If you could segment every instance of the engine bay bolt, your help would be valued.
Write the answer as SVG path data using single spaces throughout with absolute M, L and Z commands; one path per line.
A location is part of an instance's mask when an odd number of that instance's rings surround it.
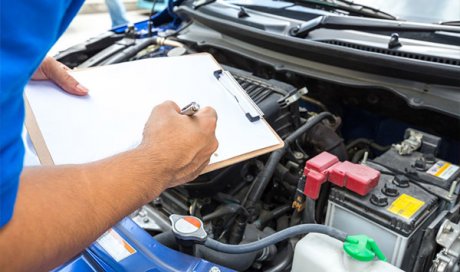
M 138 213 L 138 214 L 140 217 L 144 217 L 148 214 L 147 213 L 145 210 L 141 209 Z
M 388 204 L 388 200 L 386 196 L 380 193 L 375 193 L 371 195 L 370 202 L 376 206 L 381 207 L 387 206 Z
M 244 7 L 240 7 L 240 11 L 238 13 L 238 18 L 246 18 L 251 16 L 249 14 Z
M 427 166 L 425 159 L 422 157 L 415 159 L 414 165 L 413 167 L 417 170 L 422 171 L 426 170 Z
M 410 104 L 415 105 L 413 106 L 418 106 L 422 104 L 423 104 L 423 100 L 422 99 L 418 97 L 415 97 L 410 99 Z
M 399 40 L 399 34 L 397 33 L 392 33 L 390 37 L 390 40 L 388 44 L 388 48 L 391 49 L 397 48 L 402 46 L 402 45 Z
M 365 153 L 364 151 L 364 155 L 363 158 L 361 162 L 361 164 L 365 165 L 367 161 L 369 153 L 366 151 Z
M 246 181 L 250 182 L 254 180 L 254 176 L 250 174 L 249 174 L 245 176 Z
M 396 175 L 394 179 L 393 180 L 393 184 L 401 188 L 405 188 L 409 187 L 409 180 L 406 176 L 402 175 Z
M 211 272 L 220 272 L 221 271 L 218 267 L 214 266 L 208 271 Z
M 448 196 L 450 199 L 454 196 L 456 188 L 457 188 L 457 184 L 459 183 L 459 180 L 454 180 L 456 181 L 453 181 L 449 191 Z
M 143 222 L 146 223 L 148 223 L 150 221 L 149 218 L 145 217 L 144 219 L 143 217 Z
M 435 163 L 436 160 L 434 155 L 432 154 L 424 154 L 423 156 L 426 162 L 430 164 L 431 164 Z
M 153 205 L 158 206 L 162 205 L 162 201 L 161 198 L 157 197 L 159 198 L 155 198 L 153 201 Z
M 304 158 L 304 157 L 303 153 L 298 151 L 294 151 L 293 154 L 294 157 L 298 160 L 300 160 Z
M 453 229 L 451 225 L 450 224 L 446 224 L 443 229 L 442 232 L 445 233 L 449 233 L 453 231 Z
M 382 188 L 382 192 L 383 194 L 388 196 L 393 197 L 397 196 L 399 193 L 397 188 L 396 185 L 395 185 L 391 183 L 385 183 L 384 187 Z

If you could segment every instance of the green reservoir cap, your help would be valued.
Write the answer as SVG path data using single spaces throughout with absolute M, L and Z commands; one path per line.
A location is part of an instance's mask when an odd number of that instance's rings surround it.
M 378 259 L 384 261 L 388 261 L 384 255 L 378 247 L 375 241 L 371 238 L 365 235 L 354 235 L 352 236 L 347 236 L 343 246 L 344 251 L 355 260 L 366 262 L 372 261 L 377 256 Z

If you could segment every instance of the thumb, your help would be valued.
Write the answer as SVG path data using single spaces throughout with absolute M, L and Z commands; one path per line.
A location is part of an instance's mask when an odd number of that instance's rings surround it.
M 174 102 L 170 100 L 167 100 L 160 104 L 160 106 L 172 112 L 173 111 L 179 113 L 180 113 L 180 109 L 178 105 Z

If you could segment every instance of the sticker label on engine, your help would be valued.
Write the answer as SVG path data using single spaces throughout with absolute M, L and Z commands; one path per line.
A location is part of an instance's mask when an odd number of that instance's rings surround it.
M 459 167 L 450 163 L 443 161 L 440 160 L 435 163 L 427 172 L 427 173 L 442 179 L 444 180 L 448 180 L 451 176 L 455 174 L 459 168 Z
M 391 212 L 404 218 L 409 219 L 426 203 L 422 201 L 406 194 L 403 194 L 397 198 L 391 205 L 387 210 Z
M 122 237 L 113 229 L 111 229 L 106 232 L 99 238 L 97 239 L 97 243 L 114 259 L 118 262 L 135 253 L 136 253 L 136 250 Z

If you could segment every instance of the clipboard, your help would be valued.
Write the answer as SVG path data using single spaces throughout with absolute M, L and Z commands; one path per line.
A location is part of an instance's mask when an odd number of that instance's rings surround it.
M 193 84 L 192 80 L 198 78 L 207 83 L 202 86 L 213 86 L 213 92 L 219 91 L 220 93 L 210 93 L 222 101 L 217 106 L 216 110 L 221 109 L 222 102 L 232 106 L 234 111 L 237 106 L 239 113 L 233 112 L 241 120 L 241 116 L 247 120 L 245 124 L 248 129 L 254 126 L 262 128 L 260 135 L 265 135 L 259 139 L 254 139 L 258 142 L 266 141 L 268 145 L 247 152 L 243 152 L 227 158 L 213 162 L 213 156 L 210 164 L 205 168 L 202 174 L 212 171 L 280 149 L 284 146 L 284 142 L 271 127 L 264 118 L 263 113 L 231 75 L 223 69 L 211 55 L 206 53 L 200 53 L 185 56 L 151 59 L 112 65 L 78 70 L 71 73 L 85 86 L 91 73 L 105 75 L 101 71 L 106 71 L 108 76 L 110 71 L 116 71 L 130 68 L 130 74 L 120 82 L 132 81 L 134 76 L 132 70 L 137 69 L 135 65 L 143 65 L 151 67 L 158 67 L 153 65 L 162 65 L 166 71 L 162 74 L 167 76 L 167 72 L 173 72 L 179 75 L 184 74 L 184 83 L 176 82 L 174 86 L 186 83 Z M 55 118 L 59 112 L 50 113 L 51 109 L 43 109 L 43 106 L 54 107 L 46 104 L 60 103 L 59 101 L 70 101 L 74 98 L 76 102 L 67 105 L 72 106 L 77 102 L 85 105 L 84 101 L 76 101 L 87 98 L 79 98 L 66 94 L 51 82 L 34 82 L 26 86 L 24 98 L 26 111 L 26 117 L 25 124 L 39 160 L 42 165 L 50 165 L 72 163 L 85 163 L 93 160 L 67 161 L 59 158 L 55 149 L 56 142 L 46 118 Z M 74 129 L 69 123 L 76 120 L 68 120 L 54 121 L 61 130 Z M 185 66 L 193 67 L 195 65 L 202 65 L 203 71 L 190 71 Z M 222 133 L 220 133 L 218 153 L 222 144 L 229 141 L 221 141 Z M 220 124 L 221 117 L 218 110 L 218 129 L 226 124 Z M 107 153 L 99 159 L 124 151 L 120 150 L 111 154 Z M 206 71 L 206 77 L 202 76 L 205 72 L 203 67 L 213 72 Z M 105 133 L 107 128 L 101 127 L 101 132 Z M 94 90 L 88 85 L 90 89 L 90 97 Z M 233 122 L 234 117 L 225 119 Z M 68 147 L 64 144 L 57 144 L 57 146 Z M 74 150 L 69 147 L 70 156 Z M 135 62 L 149 62 L 153 62 L 148 64 Z M 169 71 L 167 71 L 168 67 L 175 67 Z M 148 73 L 138 77 L 147 77 Z M 188 71 L 193 74 L 185 75 Z M 105 81 L 103 76 L 100 81 Z M 152 81 L 152 87 L 156 83 Z M 245 133 L 245 130 L 237 133 Z M 180 102 L 174 101 L 181 106 Z M 188 93 L 185 95 L 194 96 Z M 245 137 L 252 137 L 250 134 Z M 177 65 L 182 65 L 179 69 Z M 53 104 L 57 106 L 63 105 Z

